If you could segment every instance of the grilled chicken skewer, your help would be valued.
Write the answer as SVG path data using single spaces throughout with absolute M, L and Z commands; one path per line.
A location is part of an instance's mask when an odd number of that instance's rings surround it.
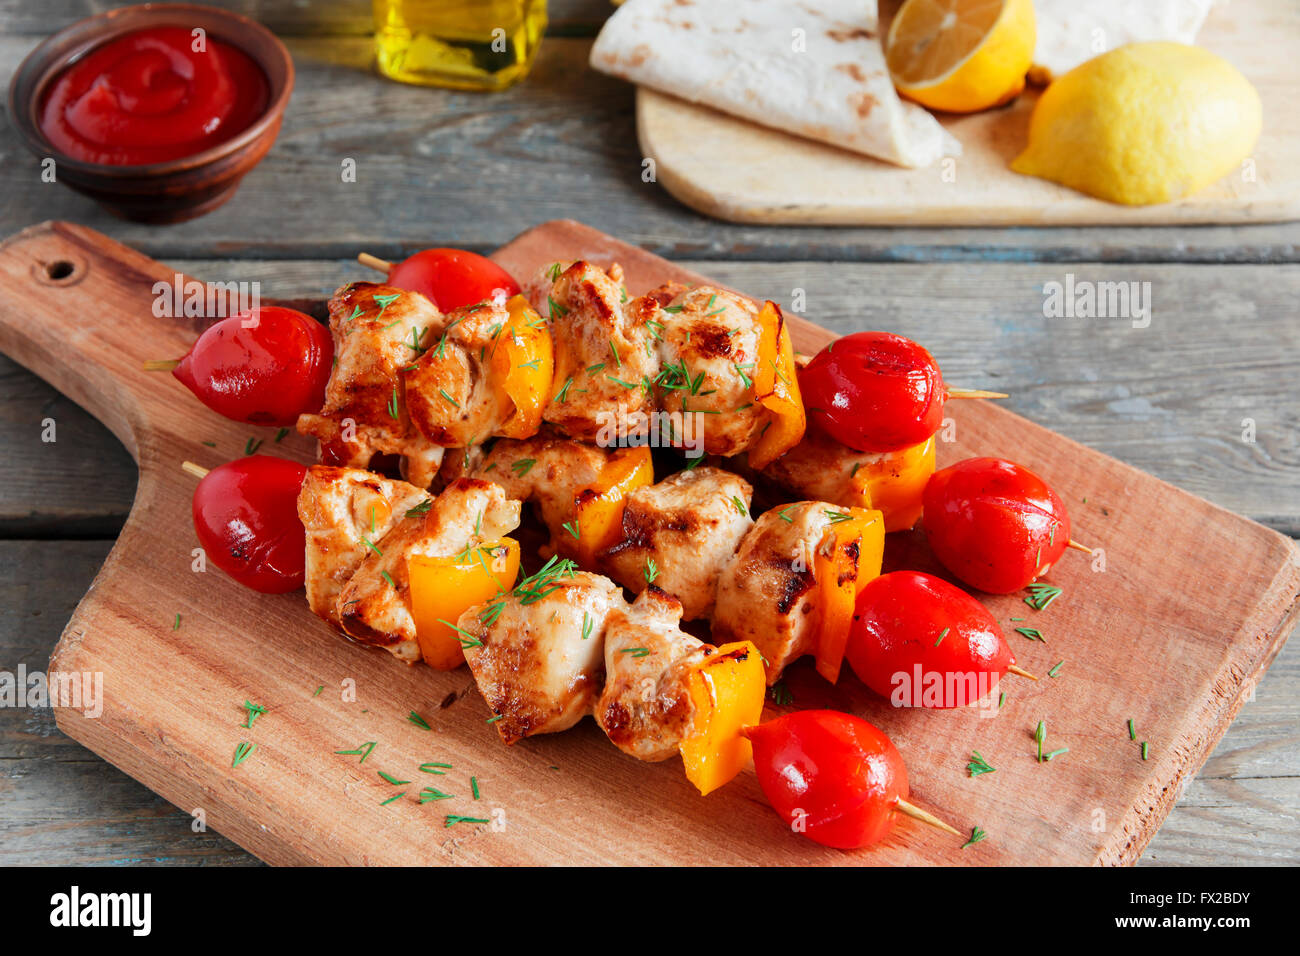
M 478 303 L 445 314 L 420 294 L 364 281 L 342 287 L 329 302 L 336 358 L 320 413 L 299 416 L 298 431 L 320 439 L 325 462 L 364 468 L 376 453 L 401 456 L 404 477 L 419 487 L 430 487 L 447 448 L 471 447 L 493 437 L 529 438 L 544 420 L 569 438 L 609 445 L 643 437 L 712 454 L 748 453 L 762 464 L 797 443 L 805 425 L 788 334 L 778 307 L 769 302 L 761 311 L 750 301 L 722 288 L 669 285 L 629 301 L 616 266 L 607 271 L 580 260 L 563 269 L 557 264 L 528 286 L 528 297 Z
M 715 637 L 752 641 L 764 656 L 769 684 L 776 681 L 786 666 L 804 654 L 816 654 L 822 675 L 836 681 L 857 590 L 880 573 L 885 527 L 878 511 L 845 509 L 824 501 L 805 501 L 763 515 L 756 524 L 749 513 L 753 488 L 740 476 L 708 465 L 680 471 L 653 485 L 647 472 L 637 484 L 600 483 L 607 472 L 626 473 L 615 462 L 643 449 L 606 450 L 560 438 L 540 436 L 527 441 L 498 441 L 472 474 L 502 483 L 511 497 L 535 502 L 557 553 L 578 559 L 580 566 L 604 573 L 634 593 L 653 586 L 673 595 L 682 605 L 684 619 L 710 619 Z M 620 493 L 615 503 L 607 492 L 598 499 L 609 507 L 597 512 L 590 494 L 607 486 Z

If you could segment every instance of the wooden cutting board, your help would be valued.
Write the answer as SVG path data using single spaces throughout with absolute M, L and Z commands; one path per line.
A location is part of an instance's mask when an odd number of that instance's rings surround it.
M 914 802 L 939 811 L 960 828 L 983 827 L 988 839 L 967 850 L 949 835 L 905 820 L 884 844 L 866 852 L 839 853 L 790 834 L 767 807 L 751 771 L 704 799 L 687 784 L 678 760 L 646 765 L 618 752 L 588 720 L 570 732 L 502 746 L 468 674 L 402 666 L 385 653 L 349 645 L 309 612 L 301 593 L 262 597 L 215 571 L 192 571 L 191 478 L 178 467 L 187 458 L 209 467 L 243 454 L 249 437 L 265 439 L 264 452 L 309 460 L 308 442 L 228 422 L 205 409 L 168 375 L 141 371 L 142 360 L 182 355 L 200 330 L 198 320 L 154 319 L 152 285 L 175 280 L 172 270 L 81 226 L 46 222 L 0 244 L 0 349 L 54 384 L 110 427 L 140 464 L 136 504 L 107 562 L 69 622 L 51 661 L 51 670 L 103 674 L 103 715 L 57 706 L 60 729 L 266 861 L 283 864 L 524 864 L 531 863 L 796 864 L 1072 864 L 1133 862 L 1212 749 L 1296 623 L 1300 562 L 1291 541 L 985 402 L 959 403 L 955 444 L 941 444 L 940 465 L 974 454 L 1004 453 L 1046 476 L 1070 504 L 1077 537 L 1106 552 L 1105 572 L 1071 552 L 1052 577 L 1065 593 L 1044 612 L 1033 612 L 1016 596 L 989 599 L 1022 665 L 1044 677 L 1036 683 L 1010 678 L 1001 710 L 894 711 L 848 674 L 833 688 L 802 663 L 786 679 L 798 708 L 828 706 L 860 714 L 888 731 L 908 762 Z M 633 293 L 670 278 L 697 283 L 701 277 L 577 223 L 562 221 L 536 227 L 500 250 L 495 258 L 520 277 L 557 258 L 623 262 Z M 1048 723 L 1048 747 L 1070 750 L 1048 764 L 1035 761 L 1033 731 L 1040 719 Z M 831 334 L 800 320 L 794 327 L 797 348 L 816 350 Z M 928 561 L 917 535 L 891 540 L 894 559 Z M 1033 643 L 1010 631 L 1012 616 L 1042 630 L 1048 644 Z M 963 771 L 974 749 L 998 770 L 973 780 Z M 431 784 L 454 798 L 420 806 L 414 795 Z M 1129 718 L 1152 749 L 1146 762 L 1125 728 Z M 244 730 L 246 699 L 269 711 Z M 231 768 L 240 741 L 258 745 L 247 761 Z M 444 777 L 417 772 L 428 761 L 452 764 Z M 374 741 L 368 760 L 334 754 Z M 447 813 L 494 821 L 444 826 Z M 432 727 L 424 730 L 407 718 L 414 710 Z M 412 783 L 392 787 L 378 771 Z M 1045 673 L 1064 658 L 1058 677 Z
M 1126 207 L 1097 200 L 1049 182 L 1013 173 L 1007 166 L 1027 142 L 1028 121 L 1039 92 L 1031 87 L 1008 107 L 968 116 L 939 114 L 942 124 L 963 144 L 963 156 L 912 171 L 751 123 L 642 88 L 637 95 L 638 134 L 644 155 L 655 159 L 657 180 L 680 201 L 705 214 L 735 222 L 852 225 L 1103 225 L 1239 223 L 1300 219 L 1300 112 L 1294 104 L 1300 85 L 1300 7 L 1291 0 L 1237 0 L 1214 5 L 1197 43 L 1231 61 L 1256 87 L 1263 101 L 1264 128 L 1249 165 L 1183 202 L 1143 207 Z

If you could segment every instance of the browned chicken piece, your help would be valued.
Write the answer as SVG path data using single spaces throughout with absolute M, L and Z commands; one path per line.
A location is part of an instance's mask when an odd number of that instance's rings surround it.
M 787 665 L 804 654 L 815 652 L 820 620 L 820 603 L 814 569 L 814 554 L 822 544 L 838 506 L 818 501 L 805 501 L 763 513 L 741 543 L 736 555 L 720 575 L 711 631 L 716 643 L 751 640 L 764 657 L 768 685 L 774 684 Z
M 680 293 L 659 314 L 664 327 L 657 347 L 662 367 L 655 384 L 661 412 L 679 414 L 696 413 L 693 425 L 681 424 L 686 439 L 692 427 L 699 432 L 704 453 L 731 456 L 745 450 L 759 435 L 768 420 L 766 409 L 754 399 L 753 384 L 760 334 L 757 307 L 747 299 L 721 288 L 702 286 Z
M 674 598 L 653 586 L 642 592 L 631 606 L 612 610 L 605 623 L 605 687 L 595 707 L 595 719 L 617 748 L 643 761 L 660 761 L 678 754 L 683 737 L 690 732 L 696 714 L 688 686 L 689 673 L 717 649 L 679 630 L 682 608 Z
M 603 683 L 603 651 L 606 620 L 613 610 L 626 606 L 621 589 L 606 577 L 576 570 L 571 562 L 559 558 L 495 603 L 468 609 L 457 622 L 462 632 L 480 643 L 465 649 L 465 656 L 478 687 L 495 718 L 494 725 L 507 745 L 532 735 L 565 731 L 592 710 Z
M 498 439 L 473 472 L 474 476 L 500 484 L 509 496 L 534 503 L 541 521 L 552 533 L 553 538 L 564 523 L 572 520 L 578 493 L 596 483 L 601 470 L 612 455 L 613 449 L 599 447 L 559 436 L 550 428 L 538 435 L 524 440 Z
M 693 469 L 680 471 L 655 484 L 638 488 L 628 495 L 622 523 L 622 539 L 601 555 L 602 566 L 622 585 L 637 593 L 647 587 L 647 578 L 653 577 L 653 584 L 680 601 L 687 621 L 712 615 L 719 574 L 731 560 L 742 539 L 754 524 L 749 512 L 753 489 L 745 479 L 721 469 L 700 465 Z
M 852 480 L 857 473 L 894 454 L 863 452 L 845 446 L 818 429 L 810 427 L 797 445 L 754 476 L 793 496 L 856 505 L 863 503 L 863 489 Z M 740 468 L 749 468 L 742 460 Z
M 652 327 L 625 314 L 626 290 L 608 273 L 585 261 L 577 261 L 557 275 L 538 312 L 549 322 L 555 353 L 554 393 L 542 416 L 572 438 L 612 445 L 613 438 L 646 435 L 654 405 L 652 384 L 659 370 Z
M 383 538 L 406 514 L 429 500 L 429 495 L 421 489 L 402 481 L 387 478 L 359 469 L 316 465 L 309 467 L 296 505 L 306 532 L 305 586 L 308 603 L 314 613 L 338 627 L 337 603 L 340 592 L 369 552 L 369 545 Z
M 511 320 L 505 304 L 481 303 L 447 313 L 441 332 L 425 341 L 425 351 L 405 368 L 405 391 L 410 418 L 417 431 L 432 443 L 450 448 L 467 447 L 481 442 L 495 433 L 514 412 L 513 403 L 490 385 L 489 370 L 493 351 L 501 332 Z
M 419 434 L 410 422 L 401 371 L 411 364 L 431 337 L 440 334 L 444 319 L 435 305 L 421 295 L 380 284 L 359 281 L 342 287 L 329 301 L 329 313 L 336 360 L 325 392 L 325 404 L 319 413 L 299 416 L 297 431 L 317 438 L 338 463 L 364 469 L 377 452 L 402 456 L 403 475 L 414 485 L 427 488 L 439 468 L 444 448 Z
M 550 298 L 555 281 L 570 267 L 576 263 L 572 260 L 553 262 L 538 270 L 534 276 L 523 283 L 521 291 L 535 311 L 543 317 L 550 317 Z M 605 271 L 607 277 L 620 287 L 624 285 L 624 270 L 620 263 L 612 263 Z M 618 300 L 626 301 L 621 292 Z
M 465 478 L 452 483 L 426 508 L 405 514 L 388 534 L 376 541 L 338 596 L 338 615 L 344 632 L 361 643 L 384 647 L 398 658 L 412 664 L 422 660 L 411 605 L 407 557 L 414 555 L 451 557 L 487 541 L 503 537 L 519 526 L 520 502 L 509 498 L 500 487 L 489 482 Z

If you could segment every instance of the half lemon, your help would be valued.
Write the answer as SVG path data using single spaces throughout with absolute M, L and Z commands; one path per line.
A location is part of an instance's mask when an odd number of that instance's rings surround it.
M 975 112 L 1005 103 L 1022 92 L 1035 49 L 1036 31 L 1032 0 L 906 0 L 893 20 L 886 41 L 886 62 L 896 89 L 905 96 L 929 108 L 960 113 Z

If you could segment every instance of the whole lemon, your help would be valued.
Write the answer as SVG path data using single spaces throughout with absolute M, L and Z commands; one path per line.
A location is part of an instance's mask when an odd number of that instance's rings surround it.
M 1053 82 L 1043 94 L 1032 112 L 1027 148 L 1011 163 L 1012 170 L 1057 182 L 1102 199 L 1132 205 L 1168 202 L 1197 192 L 1234 169 L 1254 148 L 1262 126 L 1262 106 L 1256 90 L 1229 62 L 1202 48 L 1171 42 L 1148 42 L 1126 45 L 1087 61 Z

